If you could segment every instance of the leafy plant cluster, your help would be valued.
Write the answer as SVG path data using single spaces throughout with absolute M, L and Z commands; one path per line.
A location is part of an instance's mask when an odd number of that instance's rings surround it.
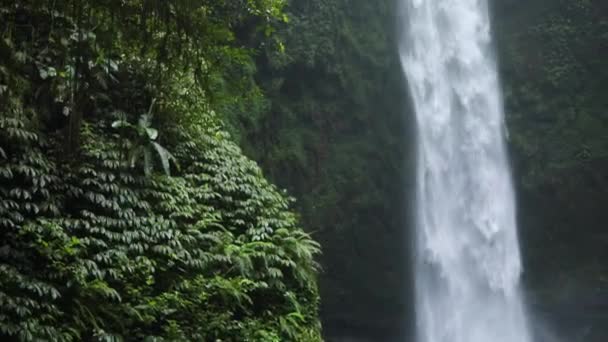
M 530 7 L 539 7 L 547 13 L 526 20 L 517 28 L 508 26 L 508 19 L 503 19 L 505 28 L 498 27 L 503 36 L 505 75 L 507 83 L 507 102 L 509 123 L 512 128 L 512 143 L 525 157 L 525 183 L 531 187 L 545 182 L 556 183 L 566 170 L 579 169 L 592 174 L 591 166 L 608 157 L 608 140 L 604 134 L 607 127 L 605 109 L 607 104 L 603 85 L 608 81 L 603 55 L 608 47 L 608 24 L 605 5 L 598 1 L 575 1 L 559 1 L 549 4 L 538 0 Z
M 289 2 L 285 9 L 289 14 L 289 23 L 279 27 L 277 34 L 285 44 L 285 53 L 270 49 L 257 56 L 258 73 L 256 78 L 267 99 L 267 104 L 255 108 L 259 114 L 251 116 L 249 111 L 230 110 L 245 153 L 258 161 L 268 176 L 278 184 L 285 187 L 299 199 L 297 204 L 305 226 L 316 232 L 324 247 L 322 261 L 325 271 L 321 278 L 323 320 L 329 328 L 348 331 L 360 338 L 378 340 L 399 335 L 395 331 L 402 328 L 406 309 L 405 301 L 407 269 L 403 247 L 406 236 L 403 194 L 409 192 L 405 182 L 412 167 L 407 147 L 410 140 L 406 111 L 407 91 L 400 73 L 395 26 L 397 1 L 341 0 L 300 0 Z M 378 283 L 387 284 L 384 291 L 374 291 Z M 343 331 L 330 332 L 326 333 L 342 337 Z
M 596 236 L 603 234 L 606 217 L 601 206 L 608 193 L 608 180 L 606 176 L 608 152 L 608 121 L 605 85 L 608 80 L 604 55 L 608 48 L 608 9 L 602 1 L 563 1 L 549 2 L 537 0 L 523 8 L 519 5 L 505 6 L 502 12 L 512 14 L 497 18 L 505 84 L 507 118 L 510 134 L 510 141 L 515 157 L 518 182 L 521 186 L 525 230 L 524 240 L 533 244 L 529 252 L 540 257 L 531 258 L 531 262 L 540 280 L 547 274 L 543 269 L 553 269 L 555 274 L 564 274 L 575 268 L 584 273 L 580 280 L 595 282 L 606 269 L 595 265 L 604 257 L 605 243 Z M 565 264 L 557 258 L 546 258 L 539 255 L 567 255 L 572 253 L 579 255 L 586 260 L 584 270 L 578 267 L 580 260 L 571 259 Z M 546 239 L 554 239 L 553 251 L 547 250 Z M 585 245 L 584 253 L 571 251 L 581 245 Z M 575 233 L 579 227 L 585 227 L 585 234 Z
M 514 164 L 519 206 L 520 231 L 526 268 L 525 281 L 542 308 L 559 308 L 560 304 L 570 307 L 567 319 L 575 321 L 585 313 L 585 321 L 575 333 L 564 328 L 563 337 L 572 341 L 606 341 L 605 317 L 601 311 L 580 303 L 579 298 L 589 296 L 596 302 L 608 286 L 606 260 L 607 245 L 605 224 L 608 220 L 605 204 L 608 199 L 608 103 L 606 95 L 608 80 L 608 65 L 605 56 L 608 51 L 608 7 L 605 1 L 597 0 L 555 1 L 536 0 L 524 3 L 494 0 L 496 8 L 496 28 L 502 73 L 504 78 L 506 115 Z
M 222 129 L 221 116 L 213 111 L 215 97 L 228 96 L 225 89 L 209 90 L 212 78 L 223 78 L 251 53 L 234 44 L 236 26 L 254 24 L 263 26 L 280 16 L 280 1 L 207 2 L 123 1 L 79 1 L 51 2 L 34 0 L 0 5 L 2 24 L 0 58 L 0 339 L 26 341 L 320 341 L 315 257 L 320 246 L 299 228 L 289 197 L 265 180 L 256 164 L 245 157 Z M 214 57 L 232 59 L 233 66 L 215 64 Z
M 118 104 L 108 102 L 108 94 L 118 91 L 116 84 L 130 82 L 123 71 L 129 68 L 139 70 L 145 79 L 134 92 L 154 93 L 159 99 L 165 93 L 165 79 L 176 73 L 186 73 L 196 80 L 196 86 L 201 89 L 206 102 L 217 105 L 232 102 L 235 97 L 248 98 L 247 89 L 252 88 L 252 57 L 257 47 L 244 44 L 240 37 L 243 32 L 271 32 L 276 23 L 287 20 L 281 10 L 284 5 L 283 0 L 192 1 L 120 0 L 85 1 L 81 0 L 55 1 L 28 0 L 16 2 L 3 0 L 0 10 L 2 42 L 0 46 L 4 60 L 12 60 L 12 66 L 19 69 L 31 79 L 43 85 L 36 93 L 30 94 L 29 101 L 35 102 L 41 118 L 48 123 L 64 128 L 68 148 L 78 149 L 78 136 L 83 119 L 109 112 Z M 131 113 L 146 103 L 124 103 Z M 6 82 L 1 82 L 0 94 L 11 90 Z M 275 38 L 266 38 L 269 47 L 278 45 Z

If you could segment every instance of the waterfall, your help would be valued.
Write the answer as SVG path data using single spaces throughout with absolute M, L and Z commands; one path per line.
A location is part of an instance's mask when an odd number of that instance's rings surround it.
M 415 285 L 418 342 L 531 342 L 520 292 L 521 265 L 515 214 L 514 192 L 506 153 L 503 111 L 496 63 L 493 54 L 490 22 L 487 0 L 400 0 L 402 7 L 402 33 L 400 51 L 402 65 L 408 81 L 416 115 L 418 134 L 417 150 L 418 158 L 416 203 L 417 207 Z

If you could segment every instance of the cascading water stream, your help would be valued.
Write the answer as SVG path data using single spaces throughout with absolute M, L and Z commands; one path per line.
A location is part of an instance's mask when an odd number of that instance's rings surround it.
M 519 288 L 521 267 L 515 217 L 514 195 L 505 146 L 502 102 L 494 56 L 487 0 L 400 0 L 402 5 L 403 21 L 400 52 L 402 63 L 410 88 L 418 125 L 418 169 L 415 286 L 416 287 L 417 342 L 530 342 L 530 338 Z

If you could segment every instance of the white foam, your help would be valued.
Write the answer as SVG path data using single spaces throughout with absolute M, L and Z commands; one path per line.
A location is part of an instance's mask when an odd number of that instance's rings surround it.
M 418 186 L 416 196 L 417 212 L 416 299 L 418 342 L 530 342 L 530 338 L 519 288 L 522 268 L 518 243 L 513 189 L 504 140 L 504 122 L 498 75 L 492 52 L 492 40 L 486 0 L 398 0 L 402 2 L 403 28 L 400 50 L 402 65 L 408 80 L 415 108 L 418 128 Z

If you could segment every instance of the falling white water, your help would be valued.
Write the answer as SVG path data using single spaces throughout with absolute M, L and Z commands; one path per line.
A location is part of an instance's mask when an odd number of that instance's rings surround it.
M 515 219 L 514 196 L 505 148 L 502 102 L 495 60 L 492 53 L 492 40 L 487 0 L 400 0 L 402 7 L 402 33 L 400 55 L 414 103 L 418 128 L 417 212 L 416 289 L 417 342 L 530 342 L 530 338 L 519 289 L 521 266 Z

